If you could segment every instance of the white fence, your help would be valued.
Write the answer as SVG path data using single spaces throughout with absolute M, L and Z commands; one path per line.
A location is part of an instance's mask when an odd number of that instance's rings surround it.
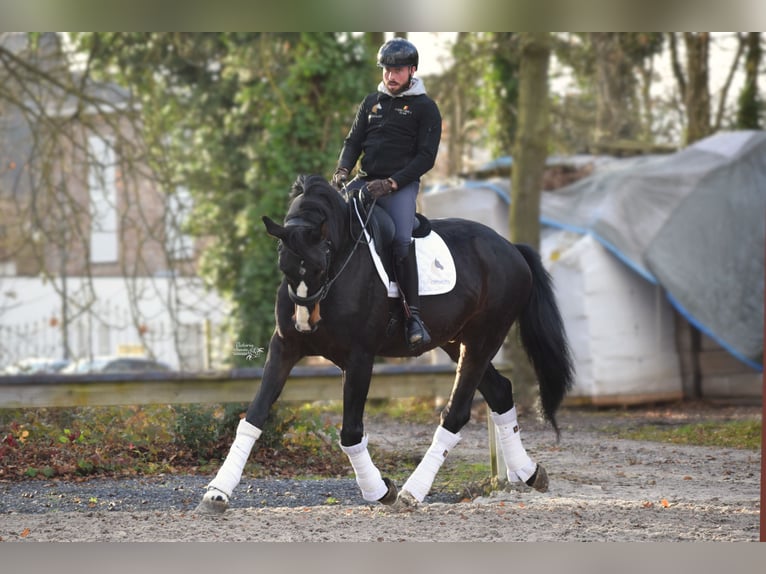
M 226 312 L 226 304 L 217 295 L 205 291 L 198 279 L 190 278 L 68 278 L 65 287 L 61 280 L 47 281 L 36 278 L 0 277 L 0 368 L 28 357 L 62 358 L 67 348 L 69 358 L 76 359 L 101 355 L 138 354 L 151 356 L 177 369 L 198 370 L 219 364 L 224 344 L 219 334 L 219 327 Z

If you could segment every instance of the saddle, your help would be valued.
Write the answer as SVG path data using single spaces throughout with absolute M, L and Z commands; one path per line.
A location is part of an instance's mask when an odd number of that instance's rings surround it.
M 349 201 L 352 209 L 352 228 L 354 236 L 358 236 L 363 226 L 374 241 L 377 253 L 385 263 L 385 267 L 388 272 L 392 272 L 392 252 L 391 247 L 395 231 L 395 225 L 389 214 L 381 207 L 374 203 L 367 202 L 364 198 L 359 196 L 364 194 L 353 194 Z M 416 239 L 427 237 L 432 231 L 431 223 L 423 214 L 415 213 L 416 220 L 413 228 L 412 237 Z
M 352 234 L 367 243 L 374 263 L 381 280 L 387 288 L 389 297 L 394 298 L 400 296 L 394 280 L 392 244 L 395 228 L 393 221 L 387 212 L 376 204 L 369 204 L 359 197 L 362 194 L 354 193 L 348 199 L 350 211 Z M 432 229 L 431 222 L 422 214 L 416 213 L 416 220 L 413 230 L 412 236 L 415 241 L 420 295 L 432 295 L 445 293 L 451 290 L 456 282 L 456 272 L 454 262 L 448 248 L 441 237 Z

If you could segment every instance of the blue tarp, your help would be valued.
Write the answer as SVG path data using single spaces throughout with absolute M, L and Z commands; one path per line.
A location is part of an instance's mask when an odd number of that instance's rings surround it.
M 591 235 L 644 278 L 663 287 L 675 308 L 689 321 L 736 357 L 754 369 L 763 371 L 764 255 L 766 247 L 766 131 L 720 132 L 675 154 L 617 160 L 599 167 L 588 177 L 554 192 L 544 192 L 541 204 L 541 222 L 547 225 Z

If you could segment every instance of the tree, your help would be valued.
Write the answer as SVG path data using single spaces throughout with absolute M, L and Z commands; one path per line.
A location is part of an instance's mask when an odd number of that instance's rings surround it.
M 520 53 L 524 48 L 519 49 L 519 35 L 512 32 L 495 32 L 487 34 L 485 41 L 488 63 L 484 77 L 484 109 L 491 121 L 487 125 L 490 144 L 496 155 L 505 155 L 513 147 L 519 122 L 519 95 Z
M 758 77 L 762 57 L 761 38 L 761 32 L 749 32 L 741 43 L 747 46 L 745 65 L 745 81 L 738 100 L 736 123 L 738 129 L 761 129 L 763 108 L 763 102 L 758 90 Z
M 266 234 L 259 217 L 266 215 L 279 220 L 285 213 L 290 185 L 299 173 L 332 174 L 341 142 L 357 104 L 369 88 L 370 57 L 364 39 L 347 34 L 319 33 L 94 33 L 76 37 L 92 71 L 130 87 L 142 109 L 142 129 L 156 166 L 168 181 L 187 186 L 195 203 L 187 231 L 208 240 L 199 271 L 209 284 L 228 297 L 234 310 L 230 329 L 238 341 L 265 346 L 274 327 L 273 310 L 274 294 L 279 280 L 273 239 Z
M 548 71 L 551 48 L 550 36 L 546 33 L 523 33 L 520 40 L 520 61 L 518 115 L 518 124 L 513 151 L 512 188 L 512 199 L 510 209 L 510 236 L 512 241 L 528 243 L 535 247 L 539 246 L 539 236 L 540 194 L 542 187 L 542 179 L 548 152 Z
M 518 123 L 513 151 L 513 160 L 511 177 L 510 234 L 511 241 L 515 243 L 527 243 L 538 249 L 540 242 L 540 197 L 543 176 L 548 150 L 548 71 L 551 48 L 551 41 L 549 33 L 522 33 L 519 40 L 520 51 L 518 114 Z M 517 394 L 531 392 L 536 376 L 519 342 L 517 325 L 512 331 L 510 355 L 514 370 Z
M 574 151 L 584 151 L 588 149 L 605 149 L 610 152 L 619 151 L 625 146 L 638 147 L 651 141 L 651 133 L 654 120 L 654 107 L 650 92 L 653 79 L 653 59 L 662 49 L 663 39 L 660 33 L 598 33 L 557 34 L 554 46 L 556 58 L 573 70 L 580 94 L 554 95 L 555 140 L 558 147 Z
M 429 91 L 438 102 L 446 127 L 443 142 L 448 144 L 447 150 L 449 175 L 458 175 L 472 166 L 465 164 L 469 160 L 471 144 L 482 143 L 489 139 L 486 133 L 488 124 L 500 125 L 494 118 L 486 105 L 486 99 L 483 94 L 488 60 L 482 36 L 476 33 L 459 32 L 452 47 L 452 64 L 442 75 L 427 77 L 427 84 Z M 510 148 L 507 148 L 500 153 L 507 153 Z M 493 147 L 499 147 L 496 141 Z
M 636 99 L 637 94 L 636 90 L 637 80 L 633 73 L 633 66 L 624 49 L 621 40 L 625 35 L 612 32 L 595 32 L 588 35 L 594 51 L 595 73 L 595 85 L 597 93 L 596 128 L 596 141 L 605 140 L 635 139 L 639 130 L 639 117 Z
M 710 35 L 706 32 L 693 33 L 693 32 L 682 33 L 686 52 L 686 67 L 681 66 L 678 51 L 676 34 L 670 33 L 671 56 L 673 69 L 685 109 L 686 121 L 686 132 L 685 141 L 687 145 L 704 138 L 711 133 L 710 99 L 709 84 L 709 70 L 708 65 L 709 57 Z

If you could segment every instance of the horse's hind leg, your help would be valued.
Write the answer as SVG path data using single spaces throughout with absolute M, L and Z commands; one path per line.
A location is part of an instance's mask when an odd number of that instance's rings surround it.
M 490 408 L 490 415 L 493 421 L 506 465 L 508 480 L 512 483 L 521 482 L 541 492 L 548 491 L 548 478 L 544 467 L 534 462 L 527 453 L 522 443 L 516 409 L 512 396 L 512 386 L 510 381 L 496 370 L 494 366 L 490 364 L 486 370 L 478 389 L 482 394 Z
M 548 478 L 544 467 L 534 462 L 528 455 L 522 443 L 514 400 L 511 381 L 500 373 L 493 365 L 489 363 L 478 386 L 479 390 L 490 408 L 490 412 L 500 444 L 506 466 L 507 476 L 510 482 L 522 482 L 544 493 L 548 487 Z M 460 361 L 460 346 L 456 343 L 442 347 L 455 362 Z

